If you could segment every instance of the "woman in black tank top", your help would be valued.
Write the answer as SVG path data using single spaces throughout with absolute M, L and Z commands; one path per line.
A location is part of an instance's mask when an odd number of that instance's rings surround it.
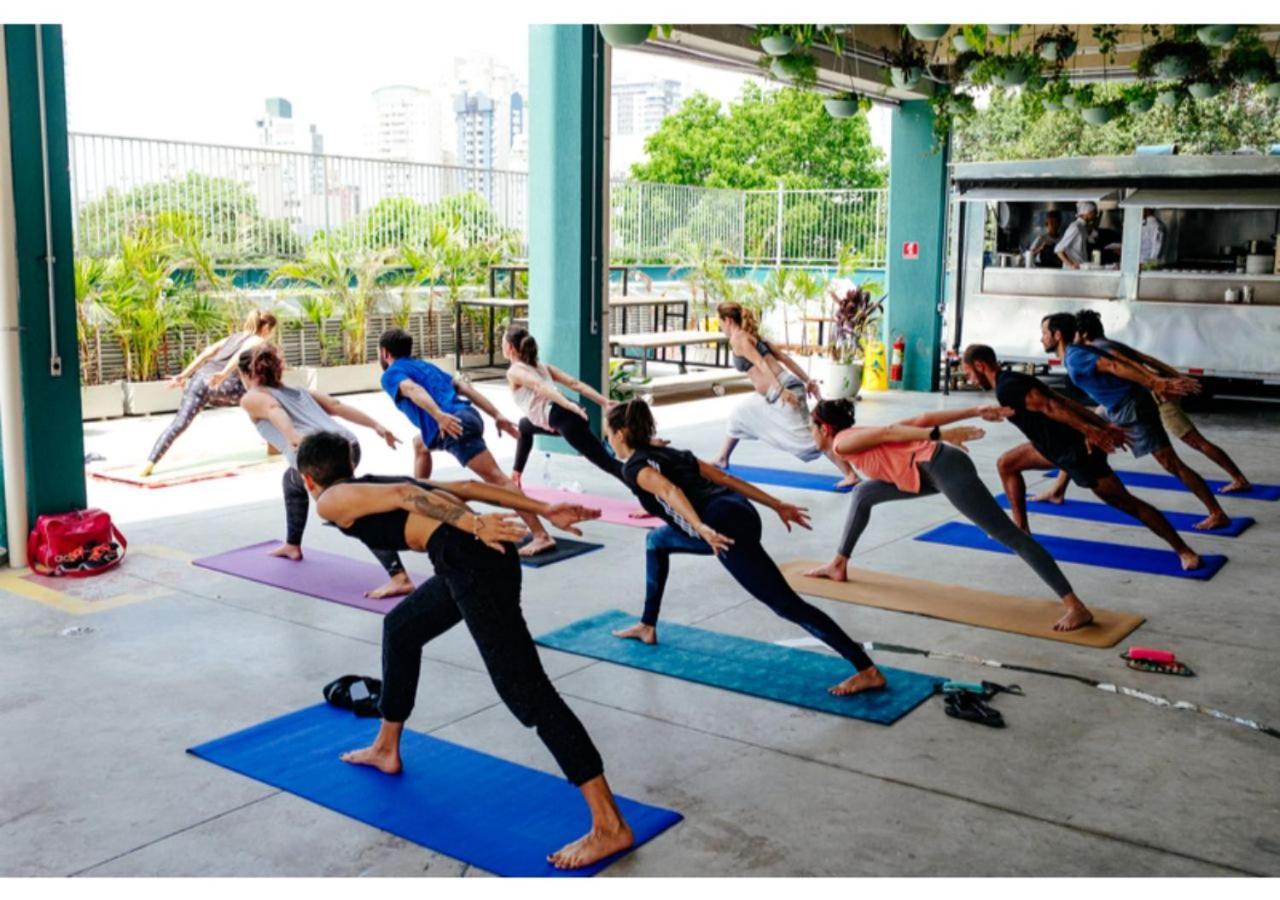
M 511 514 L 474 515 L 464 504 L 468 499 L 541 515 L 561 529 L 579 534 L 574 523 L 599 517 L 599 511 L 572 504 L 546 505 L 515 492 L 476 481 L 445 483 L 421 482 L 407 477 L 353 476 L 347 442 L 338 434 L 318 433 L 302 440 L 296 462 L 322 517 L 372 548 L 426 550 L 436 573 L 385 616 L 383 634 L 383 690 L 380 700 L 381 727 L 372 746 L 344 754 L 347 763 L 372 766 L 389 775 L 401 772 L 400 738 L 416 697 L 423 649 L 428 642 L 465 620 L 499 696 L 523 726 L 534 728 L 569 780 L 580 789 L 592 815 L 590 832 L 547 857 L 557 868 L 581 868 L 631 846 L 634 837 L 617 806 L 604 775 L 601 757 L 579 719 L 561 698 L 544 671 L 520 609 L 521 565 L 513 542 L 526 531 Z

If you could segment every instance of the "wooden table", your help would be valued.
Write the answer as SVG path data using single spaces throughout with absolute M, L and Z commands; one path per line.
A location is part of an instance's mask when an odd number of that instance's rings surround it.
M 620 309 L 621 334 L 628 334 L 628 321 L 627 311 L 634 308 L 644 308 L 649 307 L 655 309 L 654 318 L 658 331 L 666 332 L 673 317 L 679 324 L 679 329 L 687 328 L 688 318 L 689 299 L 660 297 L 656 298 L 625 297 L 610 301 L 610 309 Z M 661 352 L 661 358 L 665 360 L 665 348 Z
M 488 310 L 488 368 L 495 368 L 495 311 L 501 309 L 510 311 L 514 314 L 517 310 L 528 310 L 529 300 L 489 297 L 478 297 L 476 298 L 458 298 L 455 307 L 455 371 L 463 372 L 462 359 L 463 333 L 463 306 L 470 306 Z
M 530 266 L 526 265 L 492 265 L 488 267 L 488 281 L 490 297 L 497 297 L 497 277 L 499 272 L 510 274 L 509 285 L 509 299 L 515 299 L 516 287 L 516 281 L 515 274 L 521 272 L 528 273 Z M 628 292 L 629 271 L 630 267 L 618 265 L 609 267 L 610 273 L 617 271 L 622 273 L 622 296 L 626 296 Z
M 727 363 L 720 363 L 722 349 L 728 351 L 728 337 L 722 333 L 688 330 L 619 334 L 610 335 L 610 345 L 621 350 L 630 349 L 637 349 L 641 351 L 640 362 L 640 373 L 642 377 L 647 376 L 647 363 L 650 351 L 674 347 L 680 347 L 680 370 L 682 374 L 686 372 L 687 362 L 687 349 L 689 345 L 713 344 L 715 348 L 715 361 L 712 365 L 720 367 L 728 367 Z

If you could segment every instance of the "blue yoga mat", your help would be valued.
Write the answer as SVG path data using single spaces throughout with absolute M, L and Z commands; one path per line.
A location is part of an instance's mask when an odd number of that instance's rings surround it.
M 547 855 L 589 830 L 590 816 L 578 790 L 562 778 L 406 729 L 402 738 L 403 773 L 391 777 L 369 767 L 346 764 L 338 759 L 342 752 L 370 745 L 380 725 L 377 719 L 361 719 L 323 703 L 263 723 L 190 749 L 189 753 L 491 873 L 507 876 L 594 875 L 626 852 L 580 870 L 560 871 L 546 862 Z M 682 814 L 618 796 L 618 806 L 634 831 L 637 848 L 680 821 Z
M 1058 563 L 1069 562 L 1120 570 L 1202 580 L 1211 579 L 1227 562 L 1227 556 L 1212 554 L 1201 555 L 1202 568 L 1189 571 L 1182 570 L 1177 556 L 1173 551 L 1040 534 L 1035 538 Z M 978 527 L 968 523 L 950 522 L 918 536 L 914 540 L 960 547 L 1011 554 L 1011 550 L 990 538 Z
M 831 492 L 846 493 L 853 489 L 849 486 L 838 488 L 834 486 L 844 477 L 837 471 L 818 473 L 784 469 L 738 465 L 734 464 L 729 466 L 725 471 L 739 478 L 753 483 Z
M 1167 474 L 1116 470 L 1116 473 L 1124 485 L 1132 487 L 1190 492 L 1188 488 L 1175 476 Z M 1252 484 L 1250 490 L 1219 495 L 1220 497 L 1230 499 L 1248 499 L 1264 501 L 1280 501 L 1280 485 L 1264 484 Z M 1229 482 L 1224 480 L 1212 480 L 1206 479 L 1206 483 L 1215 494 Z M 1049 477 L 1057 477 L 1058 471 L 1054 470 L 1047 473 Z
M 852 667 L 843 658 L 675 624 L 661 624 L 658 645 L 649 645 L 613 637 L 610 630 L 634 624 L 637 618 L 616 609 L 581 620 L 535 639 L 542 646 L 814 710 L 889 725 L 922 703 L 944 679 L 901 669 L 879 667 L 889 683 L 884 690 L 844 697 L 832 696 L 826 689 L 852 675 Z
M 1043 515 L 1124 525 L 1145 527 L 1141 521 L 1107 504 L 1066 499 L 1061 505 L 1027 500 L 1027 511 Z M 1228 526 L 1207 530 L 1197 530 L 1194 526 L 1206 515 L 1179 512 L 1161 511 L 1165 517 L 1176 530 L 1190 533 L 1228 537 L 1236 537 L 1256 523 L 1252 517 L 1234 516 Z M 1009 499 L 1002 493 L 996 499 L 1003 508 L 1010 509 Z
M 521 562 L 523 566 L 530 568 L 538 568 L 568 559 L 603 548 L 603 544 L 574 540 L 555 534 L 556 545 L 553 549 L 542 552 L 530 557 L 522 557 Z M 532 536 L 520 542 L 520 546 L 532 540 Z

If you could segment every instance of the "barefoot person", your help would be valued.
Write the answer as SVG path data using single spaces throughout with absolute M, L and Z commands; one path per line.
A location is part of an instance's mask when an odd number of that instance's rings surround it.
M 1066 312 L 1044 317 L 1041 336 L 1044 349 L 1063 361 L 1071 381 L 1105 409 L 1106 417 L 1125 431 L 1134 458 L 1150 454 L 1167 471 L 1179 478 L 1207 508 L 1209 516 L 1194 526 L 1200 531 L 1230 525 L 1230 520 L 1201 476 L 1185 464 L 1173 450 L 1153 396 L 1176 397 L 1199 391 L 1198 381 L 1181 376 L 1165 377 L 1156 375 L 1120 355 L 1078 340 L 1076 317 Z
M 716 462 L 721 468 L 728 468 L 733 451 L 741 440 L 760 440 L 805 462 L 817 459 L 824 452 L 814 445 L 809 431 L 806 392 L 820 400 L 818 387 L 789 355 L 760 335 L 758 322 L 753 311 L 736 303 L 722 303 L 717 308 L 721 331 L 728 337 L 734 365 L 738 370 L 748 374 L 755 391 L 734 409 L 728 422 L 728 433 Z M 836 484 L 841 487 L 857 484 L 858 476 L 847 462 L 832 454 L 827 455 L 844 476 Z
M 277 324 L 276 316 L 255 310 L 249 313 L 241 330 L 207 347 L 180 373 L 169 380 L 170 387 L 183 389 L 181 403 L 172 420 L 157 439 L 140 473 L 141 477 L 148 477 L 179 436 L 189 427 L 201 410 L 207 407 L 234 407 L 247 390 L 237 375 L 238 354 L 272 338 Z
M 360 446 L 354 434 L 337 423 L 335 416 L 374 430 L 393 450 L 400 440 L 383 426 L 364 413 L 321 392 L 291 388 L 283 384 L 284 361 L 278 349 L 272 344 L 262 344 L 254 349 L 242 352 L 237 362 L 241 378 L 248 390 L 239 402 L 263 438 L 287 457 L 290 464 L 282 479 L 286 517 L 286 540 L 268 555 L 299 561 L 303 559 L 302 540 L 308 516 L 309 502 L 307 490 L 297 468 L 296 451 L 305 436 L 322 431 L 340 434 L 348 441 L 353 467 L 359 464 Z M 414 589 L 397 552 L 379 550 L 374 554 L 389 576 L 388 583 L 365 592 L 366 598 L 379 599 L 405 595 Z
M 1231 457 L 1220 447 L 1203 436 L 1184 412 L 1179 399 L 1172 397 L 1156 398 L 1161 422 L 1169 435 L 1182 441 L 1220 466 L 1229 476 L 1230 482 L 1219 489 L 1219 493 L 1226 494 L 1249 490 L 1251 483 Z M 1079 340 L 1126 359 L 1158 377 L 1181 378 L 1181 373 L 1166 363 L 1120 342 L 1106 338 L 1100 315 L 1094 310 L 1085 309 L 1076 314 L 1077 333 Z M 1059 503 L 1065 496 L 1067 481 L 1061 474 L 1048 500 Z
M 784 619 L 796 623 L 832 648 L 854 666 L 856 673 L 828 690 L 835 695 L 847 695 L 883 688 L 886 681 L 860 645 L 849 637 L 827 614 L 799 598 L 760 543 L 762 522 L 750 499 L 773 509 L 789 530 L 793 523 L 809 529 L 807 510 L 781 501 L 683 450 L 652 445 L 655 424 L 649 407 L 639 399 L 614 406 L 606 416 L 606 434 L 616 454 L 623 462 L 623 478 L 647 512 L 669 523 L 648 533 L 646 549 L 646 601 L 640 624 L 614 632 L 617 637 L 656 643 L 656 626 L 671 553 L 716 555 L 735 580 L 752 595 Z
M 1077 484 L 1093 491 L 1104 502 L 1139 520 L 1177 552 L 1184 570 L 1199 568 L 1201 559 L 1181 538 L 1160 510 L 1130 494 L 1109 466 L 1106 455 L 1126 443 L 1125 432 L 1087 408 L 1054 391 L 1034 376 L 1001 370 L 993 349 L 978 343 L 965 348 L 961 365 L 970 383 L 986 390 L 994 390 L 999 404 L 1015 411 L 1008 420 L 1030 440 L 1002 454 L 997 463 L 1014 523 L 1030 534 L 1026 510 L 1026 488 L 1022 471 L 1057 468 Z
M 400 411 L 419 429 L 420 434 L 414 438 L 415 476 L 421 479 L 429 478 L 432 470 L 432 449 L 446 450 L 462 465 L 490 484 L 514 490 L 519 488 L 499 467 L 483 438 L 484 423 L 474 407 L 478 407 L 492 418 L 498 430 L 519 440 L 520 433 L 514 423 L 507 419 L 477 390 L 431 363 L 412 357 L 413 338 L 406 331 L 395 328 L 382 333 L 379 343 L 379 358 L 383 371 L 381 385 Z M 525 513 L 521 516 L 532 533 L 532 540 L 520 549 L 521 556 L 530 556 L 553 548 L 556 542 L 534 515 Z
M 971 426 L 942 427 L 964 419 L 978 417 L 997 422 L 1013 412 L 1003 407 L 989 406 L 928 413 L 885 427 L 854 427 L 854 404 L 846 399 L 819 402 L 812 415 L 814 439 L 820 446 L 833 449 L 869 477 L 852 491 L 850 508 L 839 550 L 830 564 L 804 573 L 808 576 L 847 581 L 847 563 L 870 518 L 872 508 L 880 503 L 942 493 L 960 513 L 1019 556 L 1065 604 L 1067 612 L 1054 624 L 1054 631 L 1070 631 L 1092 623 L 1092 617 L 1048 552 L 1032 537 L 1010 521 L 981 480 L 963 445 L 984 436 L 983 429 Z
M 586 410 L 567 398 L 555 385 L 562 384 L 606 410 L 614 403 L 583 382 L 550 365 L 539 361 L 537 342 L 523 326 L 512 326 L 502 338 L 502 354 L 510 363 L 506 376 L 516 402 L 524 414 L 518 424 L 519 438 L 511 479 L 519 486 L 532 448 L 535 435 L 559 435 L 583 456 L 603 471 L 622 480 L 622 465 L 591 430 Z
M 401 772 L 400 739 L 416 698 L 424 645 L 464 620 L 501 700 L 522 724 L 535 730 L 567 778 L 580 789 L 592 816 L 588 833 L 547 857 L 559 869 L 581 868 L 633 845 L 633 834 L 622 817 L 604 775 L 602 759 L 583 726 L 547 678 L 520 608 L 521 568 L 513 541 L 525 532 L 513 516 L 501 514 L 475 515 L 465 504 L 466 499 L 541 514 L 558 526 L 577 534 L 574 523 L 599 516 L 599 511 L 568 504 L 548 506 L 511 491 L 471 481 L 441 484 L 373 475 L 355 479 L 345 436 L 319 432 L 306 438 L 298 449 L 298 466 L 321 516 L 376 552 L 412 551 L 428 553 L 436 573 L 385 616 L 383 631 L 383 688 L 380 700 L 381 726 L 372 746 L 342 755 L 347 763 L 371 766 L 391 775 Z

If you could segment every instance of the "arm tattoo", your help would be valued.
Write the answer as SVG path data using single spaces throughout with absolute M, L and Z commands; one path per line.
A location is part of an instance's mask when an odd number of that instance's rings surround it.
M 467 514 L 465 507 L 437 501 L 424 491 L 416 490 L 409 496 L 415 513 L 438 520 L 447 524 L 456 525 L 463 515 Z

